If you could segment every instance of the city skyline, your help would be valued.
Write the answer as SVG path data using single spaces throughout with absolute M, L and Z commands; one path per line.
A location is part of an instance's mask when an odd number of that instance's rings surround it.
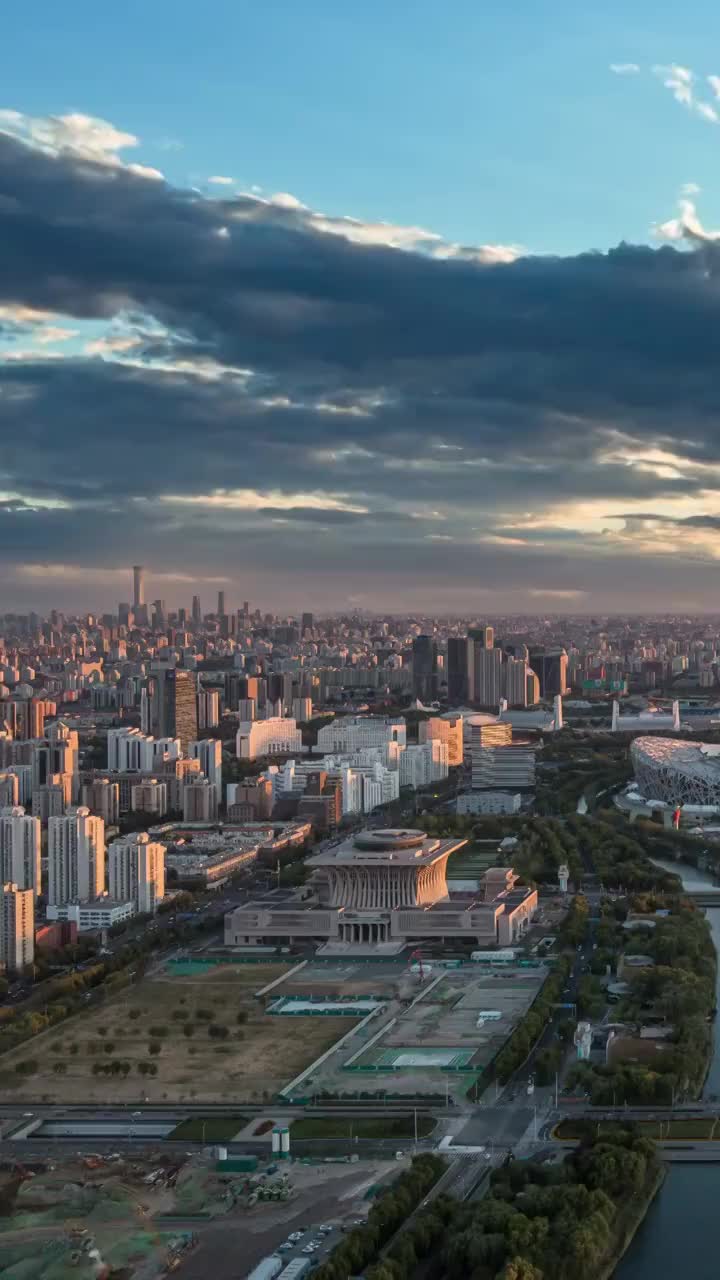
M 322 0 L 321 45 L 306 65 L 291 56 L 298 18 L 282 3 L 283 24 L 218 5 L 248 64 L 233 112 L 222 114 L 213 59 L 229 74 L 226 56 L 191 39 L 189 4 L 173 5 L 173 32 L 154 9 L 142 55 L 118 33 L 117 67 L 148 57 L 162 87 L 151 102 L 136 96 L 137 74 L 106 77 L 106 33 L 90 24 L 75 49 L 54 12 L 33 42 L 35 76 L 9 69 L 0 110 L 0 562 L 7 609 L 110 607 L 125 594 L 126 563 L 153 564 L 147 588 L 173 603 L 218 588 L 262 601 L 266 608 L 543 611 L 704 610 L 714 582 L 720 502 L 714 331 L 718 311 L 713 131 L 720 123 L 720 70 L 705 52 L 720 19 L 708 6 L 704 39 L 661 23 L 643 0 L 642 19 L 629 23 L 618 3 L 583 27 L 568 4 L 542 67 L 509 37 L 522 17 L 527 41 L 540 36 L 542 14 L 480 15 L 468 0 L 456 4 L 465 24 L 448 33 L 447 57 L 435 60 L 437 121 L 428 118 L 424 90 L 435 49 L 428 31 L 405 32 L 396 80 L 376 68 L 377 98 L 357 114 L 380 9 L 346 19 Z M 256 71 L 270 60 L 288 74 L 295 124 Z M 506 97 L 489 128 L 499 88 L 520 78 L 538 120 Z M 189 65 L 205 91 L 193 97 L 193 120 L 178 102 L 178 76 Z M 327 146 L 346 130 L 347 164 L 328 164 Z M 322 92 L 340 102 L 337 123 L 320 125 Z M 8 45 L 22 55 L 28 36 L 11 16 Z M 475 72 L 473 38 L 489 53 L 486 73 Z M 422 146 L 407 148 L 407 112 Z M 460 140 L 472 120 L 482 124 L 464 149 Z

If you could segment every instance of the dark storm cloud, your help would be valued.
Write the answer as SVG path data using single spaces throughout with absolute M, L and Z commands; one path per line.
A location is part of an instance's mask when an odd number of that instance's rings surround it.
M 0 307 L 34 308 L 80 319 L 107 320 L 122 314 L 141 337 L 134 366 L 81 358 L 0 363 L 0 501 L 0 556 L 12 560 L 54 557 L 99 563 L 151 547 L 170 564 L 179 562 L 178 529 L 190 535 L 181 555 L 228 564 L 233 534 L 270 570 L 288 569 L 288 553 L 309 537 L 316 569 L 332 574 L 340 563 L 382 555 L 382 573 L 425 573 L 460 582 L 467 573 L 492 585 L 502 564 L 505 583 L 563 574 L 562 557 L 552 551 L 488 548 L 470 535 L 494 529 L 513 537 L 511 515 L 567 501 L 609 498 L 648 504 L 711 487 L 700 465 L 689 479 L 628 465 L 612 453 L 619 440 L 674 451 L 696 463 L 718 462 L 720 306 L 716 251 L 709 245 L 694 253 L 631 246 L 569 258 L 523 258 L 511 264 L 482 265 L 465 250 L 454 259 L 354 243 L 316 228 L 306 211 L 273 206 L 248 198 L 217 202 L 108 165 L 43 153 L 0 135 Z M 213 495 L 218 489 L 333 495 L 340 505 L 366 507 L 365 511 L 289 509 L 273 500 L 261 511 L 159 501 L 164 496 Z M 179 364 L 203 359 L 233 368 L 202 379 Z M 715 528 L 715 516 L 697 516 L 676 525 Z M 567 539 L 567 532 L 535 530 L 528 539 Z M 68 508 L 33 510 L 33 503 L 55 500 Z M 433 532 L 454 540 L 432 543 Z M 602 578 L 596 550 L 592 571 Z

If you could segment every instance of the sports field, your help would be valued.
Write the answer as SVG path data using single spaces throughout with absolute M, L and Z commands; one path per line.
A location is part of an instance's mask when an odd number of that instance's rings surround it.
M 144 980 L 105 1004 L 74 1018 L 0 1057 L 5 1091 L 14 1099 L 61 1102 L 126 1101 L 139 1100 L 266 1101 L 348 1030 L 352 1020 L 345 1017 L 277 1017 L 265 1013 L 253 994 L 286 970 L 282 964 L 206 967 L 189 975 L 163 974 Z

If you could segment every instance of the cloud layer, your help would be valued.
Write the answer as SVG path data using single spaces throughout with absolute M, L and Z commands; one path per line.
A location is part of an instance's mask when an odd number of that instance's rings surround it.
M 717 249 L 686 197 L 679 217 L 657 230 L 670 243 L 655 249 L 631 245 L 569 257 L 533 257 L 510 245 L 452 245 L 431 231 L 318 213 L 288 194 L 235 193 L 216 175 L 211 196 L 171 187 L 155 172 L 121 158 L 138 140 L 102 121 L 74 115 L 43 123 L 6 112 L 0 116 L 0 545 L 9 605 L 70 601 L 107 606 L 118 596 L 116 571 L 140 558 L 169 577 L 166 596 L 183 598 L 183 582 L 222 578 L 268 605 L 342 607 L 351 599 L 369 606 L 459 608 L 662 607 L 671 589 L 687 607 L 701 607 L 715 565 L 720 489 Z

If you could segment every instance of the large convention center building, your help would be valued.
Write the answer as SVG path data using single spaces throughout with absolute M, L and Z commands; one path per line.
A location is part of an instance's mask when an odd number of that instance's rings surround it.
M 445 869 L 449 856 L 468 842 L 462 839 L 437 839 L 419 830 L 387 829 L 364 831 L 306 860 L 314 872 L 306 899 L 276 904 L 272 899 L 241 905 L 225 917 L 225 945 L 249 945 L 280 939 L 291 941 L 312 940 L 335 952 L 351 949 L 392 953 L 416 942 L 464 940 L 482 946 L 511 944 L 524 932 L 537 908 L 537 891 L 516 885 L 517 876 L 510 869 L 495 867 L 485 873 L 479 892 L 449 897 Z

